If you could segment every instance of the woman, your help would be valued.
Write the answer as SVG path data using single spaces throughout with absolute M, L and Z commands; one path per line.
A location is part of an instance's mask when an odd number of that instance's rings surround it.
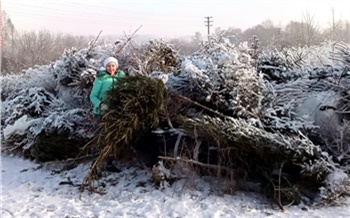
M 96 134 L 99 134 L 98 129 L 102 114 L 108 109 L 108 104 L 106 103 L 106 99 L 107 91 L 112 88 L 113 84 L 121 78 L 125 77 L 125 73 L 118 69 L 118 60 L 113 57 L 109 57 L 105 59 L 104 64 L 105 69 L 98 72 L 97 76 L 94 82 L 92 90 L 90 94 L 90 99 L 93 104 L 94 124 L 93 129 Z M 120 170 L 113 165 L 112 160 L 114 159 L 108 158 L 107 161 L 106 169 L 113 172 L 119 172 Z M 98 148 L 94 147 L 92 151 L 94 157 L 96 155 Z
M 109 57 L 105 59 L 104 64 L 105 70 L 99 71 L 97 77 L 94 82 L 92 90 L 90 95 L 90 99 L 93 104 L 93 114 L 98 116 L 99 118 L 103 113 L 104 111 L 108 109 L 108 105 L 107 105 L 105 100 L 107 91 L 113 86 L 113 83 L 117 82 L 119 79 L 125 77 L 125 73 L 123 71 L 119 70 L 118 69 L 118 60 L 113 57 Z

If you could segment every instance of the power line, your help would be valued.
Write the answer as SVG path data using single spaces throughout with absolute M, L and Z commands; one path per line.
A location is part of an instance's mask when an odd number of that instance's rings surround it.
M 11 5 L 12 10 L 10 11 L 24 12 L 28 13 L 28 11 L 36 13 L 37 12 L 41 12 L 46 14 L 50 13 L 58 15 L 73 15 L 90 17 L 94 15 L 100 17 L 108 17 L 112 19 L 115 18 L 122 18 L 139 19 L 143 21 L 148 20 L 157 20 L 161 17 L 162 20 L 166 19 L 173 20 L 173 21 L 186 23 L 191 22 L 195 23 L 195 20 L 200 18 L 197 16 L 187 16 L 182 15 L 182 16 L 175 15 L 156 12 L 157 13 L 148 13 L 145 17 L 145 11 L 141 14 L 136 11 L 129 11 L 132 13 L 124 13 L 129 10 L 119 9 L 115 9 L 103 7 L 99 6 L 100 7 L 94 7 L 91 5 L 75 4 L 80 6 L 79 7 L 75 6 L 67 9 L 46 7 L 44 6 L 36 6 L 24 4 L 18 5 Z M 96 9 L 100 8 L 103 10 L 97 10 L 100 11 L 96 14 Z
M 47 13 L 47 11 L 35 9 L 36 10 L 25 10 L 27 9 L 17 7 L 12 10 L 12 12 L 16 12 L 18 13 L 17 17 L 28 15 L 37 16 L 47 17 L 60 18 L 67 20 L 69 20 L 69 16 L 70 17 L 74 16 L 74 20 L 76 19 L 104 21 L 104 22 L 111 21 L 117 21 L 129 19 L 127 23 L 135 23 L 135 21 L 139 22 L 159 24 L 159 18 L 145 17 L 126 16 L 122 16 L 118 14 L 111 15 L 111 14 L 107 15 L 105 13 L 103 17 L 101 14 L 97 14 L 89 13 L 91 14 L 83 13 L 73 13 L 75 14 L 65 12 L 61 12 L 57 11 L 54 13 Z M 167 23 L 173 24 L 186 25 L 188 26 L 195 25 L 195 20 L 185 20 L 171 19 L 171 17 L 165 17 L 164 16 L 163 21 L 167 20 Z M 135 20 L 134 22 L 131 20 Z
M 48 6 L 46 5 L 34 5 L 27 2 L 23 4 L 15 4 L 12 1 L 8 3 L 8 9 L 14 13 L 18 19 L 27 19 L 27 22 L 31 20 L 27 18 L 39 19 L 43 21 L 47 20 L 51 20 L 53 25 L 66 26 L 72 29 L 80 25 L 86 25 L 90 24 L 89 28 L 93 28 L 98 25 L 101 27 L 105 28 L 107 23 L 112 28 L 118 29 L 122 24 L 124 29 L 126 25 L 143 25 L 144 27 L 153 28 L 157 27 L 164 29 L 164 28 L 173 30 L 180 27 L 189 28 L 193 28 L 200 29 L 200 17 L 193 15 L 184 15 L 179 16 L 171 13 L 166 14 L 166 11 L 147 11 L 140 13 L 136 10 L 130 9 L 124 9 L 121 7 L 115 8 L 104 5 L 93 6 L 94 5 L 77 2 L 65 4 L 55 4 L 58 6 L 53 9 L 53 5 Z M 44 22 L 40 22 L 33 21 L 30 25 L 37 26 Z M 55 27 L 55 26 L 47 27 L 51 29 Z M 57 3 L 55 0 L 53 3 Z
M 129 14 L 129 12 L 133 14 L 139 15 L 141 13 L 143 14 L 147 13 L 147 15 L 156 16 L 158 19 L 160 16 L 173 17 L 177 19 L 190 18 L 194 19 L 195 18 L 199 18 L 199 16 L 190 14 L 191 15 L 186 14 L 188 15 L 181 14 L 181 16 L 180 16 L 177 14 L 172 15 L 170 14 L 166 11 L 159 11 L 161 10 L 155 11 L 146 11 L 132 10 L 128 9 L 120 8 L 117 9 L 113 8 L 113 11 L 118 12 L 116 11 L 121 11 L 117 13 L 119 13 L 128 12 L 125 14 Z M 110 7 L 105 7 L 101 5 L 98 5 L 98 6 L 85 3 L 84 1 L 83 5 L 81 2 L 69 2 L 68 4 L 78 5 L 79 7 L 93 9 L 99 8 L 103 10 L 101 11 L 105 11 L 111 9 Z M 144 15 L 140 15 L 142 17 L 144 17 Z
M 108 22 L 108 23 L 117 25 L 120 24 L 146 24 L 154 26 L 199 26 L 198 24 L 186 22 L 186 23 L 183 22 L 169 21 L 166 23 L 159 23 L 159 21 L 153 20 L 131 20 L 121 19 L 117 17 L 113 18 L 109 18 L 97 17 L 93 15 L 92 15 L 88 17 L 83 15 L 79 15 L 73 18 L 71 18 L 67 16 L 63 16 L 52 14 L 37 13 L 29 12 L 25 12 L 27 13 L 22 13 L 16 16 L 18 17 L 31 18 L 41 18 L 46 19 L 50 18 L 54 21 L 74 22 L 74 24 L 81 23 L 95 23 L 99 24 Z

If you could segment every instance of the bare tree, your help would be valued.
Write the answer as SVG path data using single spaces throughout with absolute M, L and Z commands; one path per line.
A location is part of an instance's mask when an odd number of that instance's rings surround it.
M 332 21 L 330 26 L 331 32 L 331 40 L 334 41 L 338 41 L 339 39 L 339 32 L 340 32 L 342 28 L 342 24 L 341 20 L 337 20 L 336 22 L 335 17 L 335 15 L 334 8 L 332 8 Z
M 200 46 L 200 44 L 196 42 L 195 44 L 193 41 L 192 41 L 180 39 L 172 39 L 168 41 L 170 42 L 179 53 L 180 54 L 185 55 L 189 55 L 198 50 Z
M 246 40 L 250 39 L 254 35 L 258 37 L 262 46 L 266 46 L 273 45 L 274 43 L 273 38 L 280 34 L 280 28 L 276 27 L 271 20 L 266 20 L 260 24 L 251 28 L 249 28 L 243 32 L 244 40 Z
M 8 57 L 10 53 L 13 53 L 14 47 L 14 43 L 15 29 L 14 25 L 9 17 L 5 11 L 2 11 L 2 15 L 1 19 L 2 25 L 2 42 L 1 49 L 2 47 L 1 64 L 1 71 L 3 75 L 4 73 L 11 63 L 9 63 L 10 60 L 6 58 Z
M 50 32 L 46 30 L 41 30 L 37 32 L 33 31 L 22 32 L 18 33 L 16 31 L 14 35 L 11 39 L 12 43 L 9 43 L 8 38 L 4 46 L 2 60 L 2 70 L 3 74 L 10 73 L 19 73 L 22 69 L 26 69 L 33 66 L 38 65 L 42 65 L 50 63 L 50 62 L 58 59 L 65 49 L 74 47 L 78 49 L 82 48 L 87 46 L 89 39 L 86 37 L 76 37 L 71 35 L 55 34 Z
M 202 42 L 203 40 L 203 38 L 200 32 L 195 32 L 195 36 L 193 37 L 192 38 L 193 42 L 198 43 L 198 44 Z
M 319 27 L 315 22 L 315 20 L 314 15 L 310 15 L 310 13 L 309 12 L 305 12 L 303 16 L 303 37 L 305 41 L 305 45 L 309 46 L 320 42 L 320 37 L 319 39 L 320 34 Z
M 46 64 L 59 58 L 59 56 L 63 53 L 65 49 L 75 47 L 79 49 L 87 46 L 89 41 L 89 37 L 77 36 L 71 36 L 73 35 L 59 33 L 59 34 L 52 33 L 46 30 L 35 31 L 19 32 L 16 29 L 10 18 L 4 10 L 1 15 L 2 27 L 2 40 L 1 69 L 1 74 L 14 73 L 18 73 L 22 70 L 33 66 Z
M 2 34 L 3 42 L 9 43 L 12 44 L 13 42 L 14 35 L 15 33 L 15 29 L 14 25 L 11 20 L 8 16 L 6 12 L 4 11 L 2 11 Z
M 348 21 L 346 21 L 344 25 L 345 26 L 344 31 L 344 42 L 350 43 L 348 42 L 350 42 L 350 22 Z
M 349 21 L 342 21 L 341 19 L 337 19 L 337 21 L 335 17 L 335 12 L 333 8 L 332 10 L 332 18 L 328 28 L 324 30 L 323 34 L 325 39 L 331 39 L 332 41 L 343 42 L 349 42 L 350 40 L 350 25 Z
M 239 28 L 229 27 L 227 31 L 225 31 L 224 36 L 228 38 L 230 42 L 236 44 L 237 46 L 240 42 L 244 41 L 243 40 L 242 36 L 243 37 L 242 33 L 243 33 L 242 29 Z

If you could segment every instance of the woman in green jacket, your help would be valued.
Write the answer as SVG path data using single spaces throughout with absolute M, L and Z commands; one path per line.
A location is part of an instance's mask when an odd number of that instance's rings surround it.
M 119 70 L 118 69 L 118 60 L 113 57 L 109 57 L 105 59 L 104 64 L 105 70 L 99 71 L 95 80 L 93 86 L 90 96 L 90 99 L 93 104 L 93 114 L 98 116 L 102 115 L 104 111 L 108 109 L 108 106 L 105 101 L 107 92 L 113 85 L 113 83 L 117 82 L 119 79 L 125 77 L 125 73 L 123 71 Z
M 118 60 L 113 57 L 109 57 L 105 59 L 104 64 L 105 69 L 98 72 L 97 76 L 94 82 L 92 90 L 90 94 L 90 99 L 93 104 L 94 124 L 93 129 L 96 134 L 99 134 L 98 129 L 102 114 L 108 109 L 108 104 L 106 103 L 106 99 L 107 91 L 112 88 L 113 84 L 121 78 L 125 77 L 125 73 L 118 69 Z M 107 161 L 106 169 L 113 172 L 119 172 L 120 170 L 114 166 L 111 158 L 108 158 Z M 93 156 L 95 156 L 98 149 L 96 147 L 92 149 Z

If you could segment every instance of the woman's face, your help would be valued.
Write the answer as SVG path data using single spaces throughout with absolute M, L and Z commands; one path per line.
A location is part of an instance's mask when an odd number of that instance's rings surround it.
M 110 75 L 114 76 L 117 70 L 116 64 L 113 62 L 109 62 L 106 66 L 106 70 Z

